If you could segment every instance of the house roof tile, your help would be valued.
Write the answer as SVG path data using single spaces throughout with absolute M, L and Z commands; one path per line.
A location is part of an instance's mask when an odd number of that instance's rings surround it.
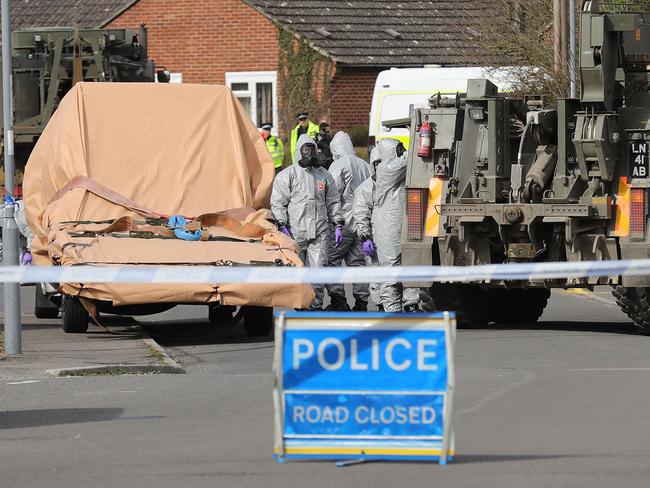
M 418 66 L 426 64 L 465 65 L 482 64 L 479 48 L 479 34 L 472 28 L 468 18 L 478 18 L 489 6 L 479 0 L 433 0 L 429 1 L 409 0 L 398 1 L 390 0 L 358 1 L 342 0 L 243 0 L 270 19 L 308 41 L 322 52 L 342 64 L 366 66 Z

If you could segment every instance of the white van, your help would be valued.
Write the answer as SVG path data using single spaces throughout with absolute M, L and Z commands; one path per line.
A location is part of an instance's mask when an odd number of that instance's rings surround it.
M 372 102 L 370 116 L 368 146 L 372 147 L 377 141 L 387 137 L 398 139 L 408 148 L 409 132 L 406 128 L 387 128 L 381 125 L 383 121 L 405 118 L 409 116 L 409 109 L 411 105 L 419 107 L 427 104 L 427 98 L 436 93 L 454 95 L 458 92 L 462 93 L 466 92 L 468 79 L 487 78 L 498 86 L 501 91 L 509 88 L 503 80 L 506 75 L 502 72 L 497 72 L 487 76 L 486 69 L 481 67 L 426 67 L 424 68 L 394 68 L 380 72 L 376 80 Z

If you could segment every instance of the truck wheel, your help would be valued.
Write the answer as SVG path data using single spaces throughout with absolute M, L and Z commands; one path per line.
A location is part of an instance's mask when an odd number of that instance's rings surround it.
M 492 316 L 492 320 L 497 323 L 506 324 L 514 324 L 519 323 L 526 324 L 535 323 L 543 313 L 549 297 L 550 297 L 550 291 L 542 288 L 534 288 L 530 289 L 504 289 L 490 290 L 490 303 L 493 311 Z
M 487 291 L 482 289 L 478 286 L 474 285 L 440 284 L 436 282 L 430 289 L 430 293 L 436 310 L 441 311 L 452 311 L 456 313 L 456 318 L 458 326 L 464 328 L 479 328 L 487 326 L 490 319 L 490 308 L 489 297 Z
M 515 293 L 513 297 L 514 302 L 517 304 L 516 309 L 518 320 L 522 323 L 529 323 L 529 324 L 537 322 L 543 313 L 550 296 L 550 290 L 542 288 L 532 288 L 534 289 L 522 290 L 512 290 L 520 293 Z
M 55 304 L 46 296 L 40 283 L 36 283 L 35 290 L 34 315 L 37 319 L 57 318 L 59 313 L 59 307 Z
M 232 306 L 213 304 L 208 305 L 209 309 L 208 317 L 210 323 L 214 325 L 218 325 L 229 324 L 233 322 L 233 318 L 235 307 Z
M 250 337 L 259 336 L 265 336 L 269 335 L 273 327 L 273 307 L 268 307 L 248 306 L 244 312 L 244 326 L 245 334 Z
M 626 287 L 619 285 L 612 291 L 617 303 L 625 314 L 631 319 L 639 332 L 644 335 L 650 335 L 650 298 L 647 288 L 642 288 Z
M 84 333 L 87 331 L 89 324 L 89 314 L 78 298 L 70 296 L 63 296 L 61 316 L 63 330 L 67 333 Z

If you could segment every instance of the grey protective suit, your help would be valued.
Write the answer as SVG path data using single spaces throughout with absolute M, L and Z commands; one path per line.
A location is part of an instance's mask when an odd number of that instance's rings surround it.
M 345 221 L 343 230 L 344 236 L 342 242 L 337 248 L 332 235 L 330 239 L 328 266 L 341 267 L 343 260 L 348 267 L 366 266 L 366 262 L 362 247 L 354 225 L 352 211 L 354 192 L 358 186 L 370 177 L 371 173 L 369 164 L 356 156 L 352 142 L 348 134 L 342 131 L 336 133 L 330 144 L 331 149 L 334 160 L 329 169 L 339 192 L 342 216 Z M 368 284 L 353 284 L 353 294 L 357 302 L 367 303 L 369 299 L 369 289 Z M 338 300 L 345 301 L 345 290 L 343 284 L 327 284 L 329 294 L 333 301 Z
M 333 179 L 329 172 L 321 167 L 311 167 L 303 168 L 298 164 L 301 146 L 308 143 L 315 144 L 309 136 L 303 134 L 298 139 L 294 156 L 294 164 L 278 173 L 274 181 L 271 198 L 271 210 L 277 222 L 288 227 L 300 249 L 300 257 L 306 266 L 326 266 L 330 224 L 343 224 L 340 209 L 339 195 Z M 315 284 L 313 288 L 316 296 L 310 309 L 321 309 L 323 300 L 323 285 Z
M 379 266 L 401 266 L 401 229 L 404 212 L 405 199 L 406 153 L 398 158 L 395 150 L 400 141 L 392 139 L 383 139 L 376 145 L 382 160 L 376 170 L 375 179 L 366 180 L 355 192 L 353 215 L 360 239 L 372 238 L 375 244 Z M 402 291 L 401 284 L 394 282 L 385 282 L 380 284 L 380 300 L 386 312 L 400 312 L 403 306 L 416 305 L 419 301 L 419 289 L 408 288 Z

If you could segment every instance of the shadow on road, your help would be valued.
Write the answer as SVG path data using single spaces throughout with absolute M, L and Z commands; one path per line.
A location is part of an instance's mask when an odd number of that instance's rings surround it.
M 525 461 L 529 460 L 534 461 L 538 460 L 551 459 L 581 458 L 589 456 L 583 455 L 563 455 L 559 454 L 555 455 L 551 454 L 547 455 L 535 455 L 515 454 L 511 455 L 507 454 L 464 454 L 462 455 L 458 455 L 453 458 L 453 464 L 487 463 L 492 462 Z
M 160 321 L 153 323 L 149 322 L 145 323 L 141 322 L 140 326 L 159 343 L 164 346 L 176 346 L 222 344 L 273 344 L 273 334 L 269 336 L 251 337 L 246 336 L 242 324 L 225 323 L 214 325 L 208 322 L 194 319 L 186 319 L 184 320 Z
M 20 428 L 25 428 L 69 424 L 85 423 L 114 420 L 120 417 L 123 412 L 123 408 L 63 408 L 61 409 L 48 409 L 9 411 L 0 413 L 0 430 Z
M 520 330 L 543 331 L 566 331 L 583 332 L 606 333 L 611 333 L 633 335 L 639 334 L 633 324 L 629 322 L 593 322 L 571 321 L 541 321 L 539 322 L 530 324 L 492 324 L 486 329 L 505 330 Z

